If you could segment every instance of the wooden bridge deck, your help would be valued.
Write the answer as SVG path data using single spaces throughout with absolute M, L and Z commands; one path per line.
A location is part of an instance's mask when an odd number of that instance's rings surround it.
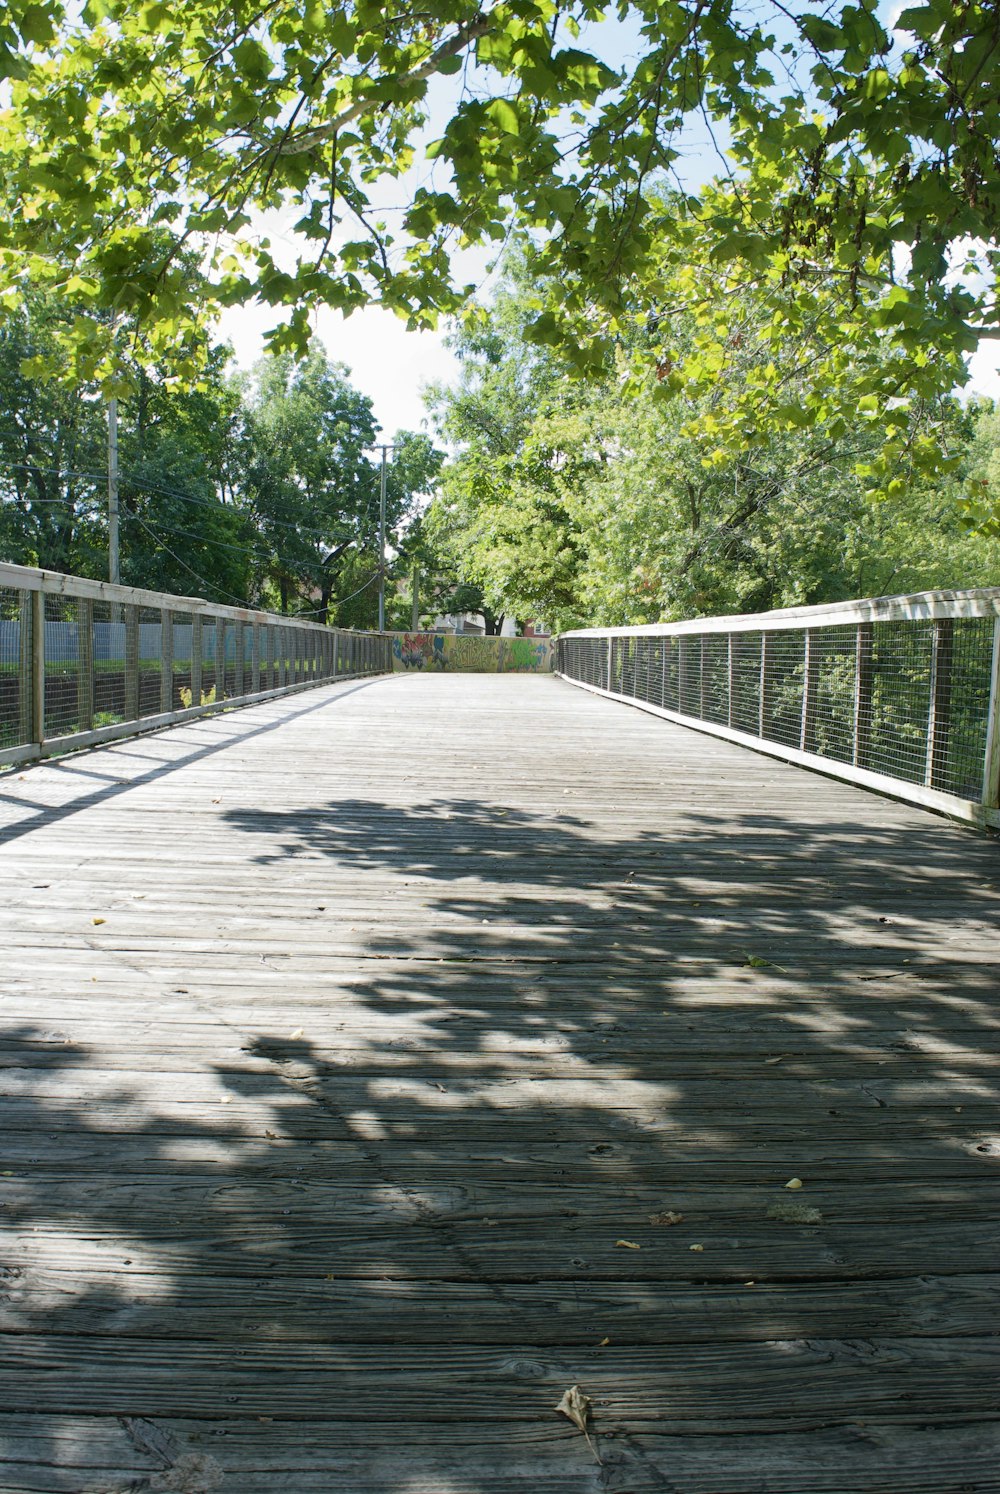
M 542 678 L 407 677 L 329 687 L 1 778 L 3 988 L 0 1490 L 273 1494 L 598 1494 L 831 1494 L 1000 1490 L 997 1208 L 1000 859 L 995 841 Z M 593 1399 L 592 1446 L 553 1407 L 573 1384 Z

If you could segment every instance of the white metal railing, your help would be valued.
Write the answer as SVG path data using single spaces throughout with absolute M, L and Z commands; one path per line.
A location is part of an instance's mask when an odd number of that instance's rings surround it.
M 573 630 L 557 639 L 556 672 L 577 685 L 782 758 L 982 825 L 1000 826 L 1000 588 L 961 591 L 938 591 L 739 616 L 715 617 L 652 626 Z
M 329 681 L 388 672 L 393 668 L 390 635 L 339 630 L 303 620 L 0 563 L 0 764 L 18 763 L 180 722 L 208 712 L 277 696 Z

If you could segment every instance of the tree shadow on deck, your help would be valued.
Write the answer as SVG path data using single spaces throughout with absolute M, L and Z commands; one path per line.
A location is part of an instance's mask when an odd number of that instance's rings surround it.
M 599 830 L 582 814 L 535 814 L 468 798 L 409 805 L 340 800 L 307 813 L 230 811 L 253 860 L 284 871 L 288 901 L 207 932 L 203 966 L 157 1002 L 164 1074 L 124 1049 L 119 1077 L 82 1043 L 58 1046 L 58 1032 L 27 1027 L 7 1042 L 22 1058 L 7 1087 L 16 1273 L 7 1283 L 7 1323 L 32 1339 L 18 1366 L 18 1411 L 87 1418 L 118 1417 L 85 1489 L 179 1488 L 186 1457 L 192 1494 L 225 1473 L 225 1490 L 472 1494 L 511 1490 L 724 1493 L 781 1488 L 808 1466 L 806 1490 L 980 1489 L 990 1475 L 990 1358 L 982 1334 L 996 1285 L 988 1222 L 995 1209 L 996 979 L 993 925 L 1000 887 L 995 846 L 928 820 L 925 830 L 796 823 L 777 814 L 686 814 L 682 834 Z M 598 1462 L 553 1405 L 577 1381 L 593 1398 Z M 259 974 L 228 986 L 209 939 L 259 954 Z M 184 1017 L 219 1028 L 211 1047 L 185 1034 Z M 935 1440 L 949 1426 L 948 1470 Z

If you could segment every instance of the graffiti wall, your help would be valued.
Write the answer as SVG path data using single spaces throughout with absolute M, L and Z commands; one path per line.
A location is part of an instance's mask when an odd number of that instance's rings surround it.
M 419 632 L 395 634 L 393 638 L 394 668 L 398 670 L 439 670 L 477 672 L 548 672 L 552 666 L 552 650 L 550 641 L 532 638 L 499 638 L 476 635 L 447 635 Z

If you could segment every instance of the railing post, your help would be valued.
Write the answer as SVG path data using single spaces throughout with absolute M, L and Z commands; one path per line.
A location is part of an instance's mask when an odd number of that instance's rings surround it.
M 950 619 L 934 621 L 932 632 L 926 758 L 924 781 L 928 787 L 939 787 L 945 777 L 950 735 L 952 668 L 954 648 L 954 626 Z
M 80 599 L 77 604 L 77 652 L 78 660 L 77 683 L 77 708 L 78 730 L 87 731 L 93 729 L 94 699 L 93 634 L 93 602 L 88 599 Z
M 245 648 L 244 625 L 241 621 L 236 621 L 234 625 L 234 647 L 235 651 L 234 668 L 234 686 L 235 696 L 240 698 L 244 693 L 244 658 Z
M 192 615 L 191 669 L 191 706 L 200 706 L 203 687 L 203 656 L 204 650 L 203 627 L 203 617 L 199 611 Z
M 736 653 L 738 645 L 738 636 L 731 633 L 727 634 L 727 701 L 726 724 L 732 730 L 734 718 L 735 676 L 736 666 Z
M 681 635 L 677 638 L 678 654 L 678 674 L 677 711 L 683 714 L 691 714 L 686 710 L 685 701 L 687 686 L 687 649 L 685 636 Z
M 31 667 L 30 672 L 31 686 L 30 709 L 31 733 L 30 740 L 43 750 L 45 741 L 45 598 L 42 590 L 31 592 L 30 614 L 31 618 Z
M 165 713 L 173 710 L 173 612 L 168 608 L 162 608 L 161 612 L 160 635 L 160 710 Z
M 804 752 L 812 752 L 815 740 L 815 720 L 818 685 L 818 661 L 816 656 L 815 631 L 807 628 L 804 635 L 804 664 L 800 732 L 800 750 Z
M 991 675 L 982 796 L 983 806 L 993 809 L 1000 807 L 1000 616 L 994 623 Z
M 698 711 L 700 719 L 706 719 L 706 671 L 705 667 L 706 655 L 706 636 L 702 633 L 699 637 L 699 694 Z
M 869 752 L 872 722 L 873 678 L 873 630 L 871 624 L 861 624 L 857 626 L 856 640 L 855 696 L 853 742 L 853 764 L 864 768 Z

